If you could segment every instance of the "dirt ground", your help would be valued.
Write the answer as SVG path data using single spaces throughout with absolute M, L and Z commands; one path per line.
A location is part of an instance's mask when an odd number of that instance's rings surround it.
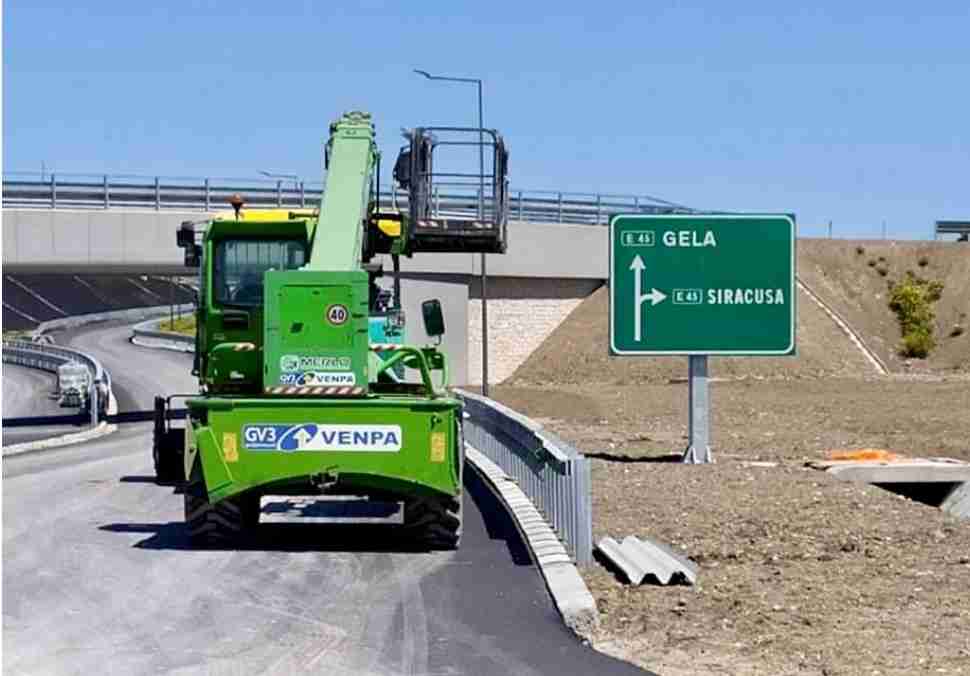
M 970 246 L 950 243 L 798 240 L 798 276 L 843 317 L 887 364 L 893 375 L 882 377 L 827 315 L 802 291 L 798 296 L 797 356 L 782 358 L 711 358 L 714 466 L 687 466 L 675 463 L 687 442 L 687 358 L 615 358 L 608 355 L 608 289 L 603 287 L 581 303 L 493 396 L 544 424 L 593 459 L 594 537 L 647 536 L 678 548 L 701 565 L 697 587 L 626 586 L 600 565 L 583 572 L 601 611 L 602 626 L 593 640 L 596 647 L 668 676 L 712 674 L 970 674 L 970 520 L 958 521 L 936 508 L 875 487 L 846 483 L 805 465 L 832 449 L 880 448 L 915 457 L 970 458 Z M 897 354 L 901 332 L 887 304 L 888 283 L 909 271 L 945 284 L 935 309 L 938 347 L 927 360 L 903 360 Z
M 800 278 L 839 312 L 864 338 L 869 346 L 896 372 L 940 370 L 970 370 L 970 244 L 949 242 L 848 241 L 801 238 L 798 242 L 798 273 Z M 895 317 L 888 309 L 888 281 L 902 278 L 907 271 L 944 283 L 941 299 L 933 305 L 936 316 L 935 331 L 938 347 L 927 360 L 904 360 L 897 355 L 899 332 Z M 960 335 L 951 335 L 957 325 L 964 330 Z
M 687 389 L 681 384 L 501 386 L 493 388 L 492 396 L 542 423 L 593 457 L 594 537 L 647 536 L 679 548 L 701 566 L 697 587 L 626 586 L 599 565 L 582 572 L 600 607 L 602 627 L 592 639 L 596 647 L 667 676 L 714 674 L 970 674 L 970 522 L 947 517 L 938 509 L 874 487 L 841 482 L 804 464 L 835 448 L 878 447 L 913 456 L 946 456 L 970 460 L 970 382 L 964 376 L 933 380 L 777 379 L 714 383 L 712 387 L 715 465 L 686 466 L 666 461 L 685 446 Z

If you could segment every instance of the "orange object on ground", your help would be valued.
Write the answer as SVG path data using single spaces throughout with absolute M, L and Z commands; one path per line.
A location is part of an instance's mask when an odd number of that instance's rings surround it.
M 826 456 L 829 460 L 852 461 L 890 461 L 898 459 L 898 455 L 887 450 L 866 448 L 867 449 L 838 449 L 827 451 Z

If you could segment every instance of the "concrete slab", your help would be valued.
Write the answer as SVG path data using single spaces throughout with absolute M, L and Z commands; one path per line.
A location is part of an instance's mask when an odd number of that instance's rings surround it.
M 842 480 L 855 482 L 877 484 L 900 483 L 958 483 L 970 481 L 970 464 L 957 462 L 925 460 L 916 460 L 885 463 L 832 463 L 825 470 Z
M 958 485 L 947 497 L 941 505 L 941 509 L 946 512 L 960 518 L 970 519 L 970 482 Z

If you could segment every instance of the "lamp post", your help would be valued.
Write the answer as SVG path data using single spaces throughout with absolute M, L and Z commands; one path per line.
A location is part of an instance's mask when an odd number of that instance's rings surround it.
M 480 221 L 484 219 L 484 152 L 482 80 L 477 78 L 468 78 L 434 75 L 424 70 L 414 69 L 414 72 L 430 80 L 476 84 L 478 97 L 479 158 L 480 170 L 479 176 L 478 209 L 478 217 Z M 481 318 L 482 324 L 482 394 L 488 397 L 488 335 L 487 312 L 487 278 L 486 255 L 483 251 L 480 255 Z

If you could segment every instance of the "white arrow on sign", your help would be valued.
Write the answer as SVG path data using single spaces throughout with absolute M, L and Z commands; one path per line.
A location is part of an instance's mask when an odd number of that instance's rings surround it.
M 642 287 L 642 274 L 645 269 L 645 266 L 640 256 L 636 255 L 629 268 L 634 272 L 634 293 L 635 297 L 634 310 L 635 319 L 634 340 L 638 342 L 642 340 L 642 330 L 641 313 L 642 305 L 645 301 L 650 300 L 651 306 L 655 306 L 667 298 L 667 295 L 655 288 L 651 288 L 650 292 L 645 294 L 641 293 Z
M 300 428 L 294 435 L 297 442 L 297 450 L 302 450 L 313 437 L 306 429 Z

